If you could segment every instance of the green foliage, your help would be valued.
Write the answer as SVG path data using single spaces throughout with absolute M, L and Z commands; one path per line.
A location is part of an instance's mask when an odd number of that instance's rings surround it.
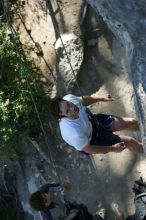
M 13 158 L 18 158 L 20 151 L 19 145 L 20 137 L 25 134 L 30 135 L 33 133 L 38 131 L 38 120 L 36 116 L 29 88 L 30 85 L 31 90 L 39 111 L 43 110 L 42 109 L 44 99 L 42 97 L 44 96 L 42 87 L 39 82 L 39 71 L 33 63 L 34 62 L 27 60 L 23 55 L 23 59 L 18 56 L 17 52 L 19 51 L 23 52 L 18 37 L 16 38 L 17 46 L 11 41 L 12 36 L 7 36 L 4 25 L 0 22 L 0 70 L 1 68 L 0 77 L 0 154 L 4 159 Z
M 7 208 L 0 208 L 0 219 L 3 220 L 9 220 L 16 219 L 16 214 L 15 210 L 9 207 Z

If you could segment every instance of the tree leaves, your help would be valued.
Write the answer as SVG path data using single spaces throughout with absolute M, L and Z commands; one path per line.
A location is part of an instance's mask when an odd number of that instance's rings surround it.
M 41 111 L 44 99 L 44 93 L 39 79 L 40 77 L 40 71 L 34 64 L 31 60 L 26 59 L 25 55 L 23 53 L 24 60 L 22 61 L 16 51 L 18 50 L 24 53 L 22 46 L 17 35 L 17 47 L 12 43 L 10 38 L 6 33 L 6 28 L 0 20 L 0 70 L 1 68 L 0 77 L 0 155 L 5 159 L 13 158 L 17 158 L 19 150 L 19 144 L 20 136 L 24 135 L 31 135 L 35 129 L 38 130 L 38 121 L 34 112 L 34 108 L 30 93 L 30 88 L 32 94 L 34 98 L 37 103 L 38 110 Z M 27 86 L 29 82 L 29 87 Z

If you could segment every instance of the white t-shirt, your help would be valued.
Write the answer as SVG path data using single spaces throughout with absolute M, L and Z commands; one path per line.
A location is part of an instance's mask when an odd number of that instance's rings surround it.
M 78 97 L 70 94 L 65 96 L 64 95 L 63 100 L 65 100 L 71 102 L 77 106 L 80 109 L 79 114 L 79 118 L 75 119 L 65 118 L 67 117 L 62 118 L 59 120 L 59 124 L 61 132 L 62 137 L 66 143 L 67 142 L 70 145 L 81 151 L 86 145 L 90 142 L 92 133 L 92 127 L 91 122 L 90 122 L 86 113 L 86 107 L 83 106 L 81 102 L 81 98 Z

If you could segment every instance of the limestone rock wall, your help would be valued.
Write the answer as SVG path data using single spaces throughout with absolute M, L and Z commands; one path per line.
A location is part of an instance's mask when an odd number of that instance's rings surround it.
M 127 0 L 86 0 L 95 10 L 95 11 L 101 15 L 108 26 L 124 46 L 128 62 L 129 62 L 130 74 L 131 79 L 133 84 L 135 95 L 135 103 L 137 114 L 140 124 L 142 139 L 144 143 L 144 149 L 146 154 L 146 111 L 145 113 L 146 105 L 146 59 L 145 61 L 146 53 L 145 39 L 146 35 L 146 5 L 144 0 L 139 1 L 133 0 L 125 1 Z

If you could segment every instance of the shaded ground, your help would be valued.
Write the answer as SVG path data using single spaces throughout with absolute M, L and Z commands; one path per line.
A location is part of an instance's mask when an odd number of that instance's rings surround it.
M 44 123 L 45 130 L 48 138 L 46 143 L 42 133 L 37 140 L 43 153 L 47 159 L 44 159 L 37 150 L 37 145 L 30 144 L 30 141 L 26 141 L 24 145 L 24 156 L 18 165 L 17 175 L 18 185 L 18 189 L 24 210 L 31 214 L 33 213 L 28 204 L 28 200 L 29 194 L 33 192 L 41 185 L 46 182 L 58 181 L 58 175 L 63 179 L 69 179 L 72 183 L 72 190 L 68 196 L 72 201 L 83 202 L 88 206 L 90 211 L 94 213 L 97 209 L 97 205 L 102 202 L 106 210 L 106 219 L 110 220 L 114 217 L 110 207 L 111 201 L 117 202 L 126 215 L 134 211 L 132 188 L 134 181 L 142 175 L 146 181 L 144 170 L 146 160 L 141 156 L 137 156 L 132 154 L 127 150 L 119 154 L 112 153 L 105 155 L 86 156 L 74 151 L 74 150 L 63 143 L 60 137 L 59 129 L 53 129 L 57 125 L 50 123 L 49 117 Z M 133 91 L 128 74 L 128 67 L 125 58 L 124 50 L 118 41 L 102 22 L 100 17 L 95 15 L 92 10 L 88 8 L 86 17 L 83 23 L 81 23 L 85 8 L 84 1 L 60 1 L 60 10 L 53 0 L 53 7 L 56 8 L 56 20 L 59 24 L 61 33 L 68 32 L 75 32 L 84 39 L 85 45 L 85 56 L 83 65 L 78 77 L 78 82 L 83 94 L 91 94 L 97 91 L 101 93 L 109 93 L 114 97 L 118 99 L 112 103 L 103 103 L 92 105 L 91 108 L 94 112 L 100 112 L 124 116 L 135 116 L 135 112 L 133 96 Z M 55 53 L 54 49 L 55 35 L 54 28 L 52 24 L 52 16 L 48 15 L 48 10 L 43 1 L 39 0 L 34 3 L 34 1 L 25 2 L 19 13 L 23 15 L 23 19 L 18 18 L 16 25 L 21 34 L 21 39 L 22 43 L 35 47 L 31 54 L 35 61 L 40 67 L 43 73 L 42 77 L 45 82 L 48 96 L 52 90 L 53 83 L 54 83 L 51 70 L 55 64 Z M 100 37 L 89 35 L 94 29 L 101 29 L 102 33 Z M 75 86 L 72 93 L 79 95 L 79 92 Z M 134 136 L 139 139 L 139 133 L 129 134 Z M 89 39 L 94 39 L 95 44 L 91 45 Z M 43 57 L 36 54 L 43 50 Z M 26 219 L 32 219 L 28 215 Z

